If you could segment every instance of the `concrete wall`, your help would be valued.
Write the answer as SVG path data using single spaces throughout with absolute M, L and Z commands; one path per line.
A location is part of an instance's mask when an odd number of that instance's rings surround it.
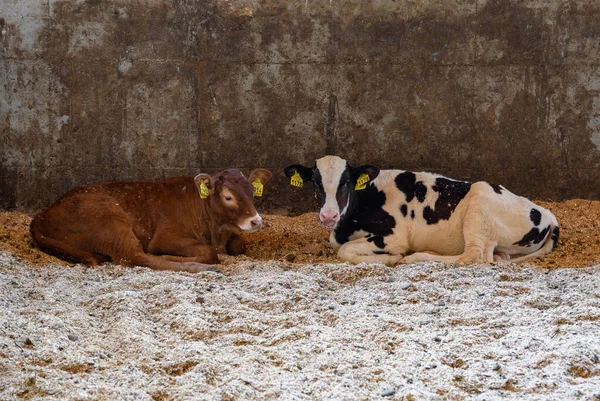
M 335 153 L 359 164 L 436 171 L 457 178 L 499 182 L 515 192 L 536 198 L 600 198 L 600 3 L 596 0 L 412 0 L 343 1 L 339 0 L 0 0 L 0 208 L 45 206 L 72 186 L 100 181 L 150 179 L 215 171 L 227 167 L 267 167 L 278 173 L 261 202 L 262 208 L 307 211 L 313 204 L 309 188 L 299 191 L 286 185 L 281 168 L 298 161 L 307 164 L 326 153 Z

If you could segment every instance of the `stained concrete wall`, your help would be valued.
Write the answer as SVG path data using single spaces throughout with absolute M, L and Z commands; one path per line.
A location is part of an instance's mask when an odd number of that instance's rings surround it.
M 498 182 L 518 193 L 537 198 L 600 198 L 600 3 L 596 0 L 437 0 L 376 0 L 370 1 L 312 0 L 0 0 L 0 208 L 45 206 L 72 186 L 100 181 L 150 179 L 215 171 L 227 167 L 267 167 L 278 173 L 261 201 L 262 208 L 308 210 L 312 205 L 310 189 L 299 191 L 286 185 L 281 169 L 291 163 L 309 163 L 328 152 L 346 157 L 355 164 L 370 163 L 383 167 L 436 171 L 457 178 Z

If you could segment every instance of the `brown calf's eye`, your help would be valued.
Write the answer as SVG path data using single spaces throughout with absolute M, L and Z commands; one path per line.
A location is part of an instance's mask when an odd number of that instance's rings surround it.
M 224 198 L 228 201 L 231 201 L 232 199 L 232 197 L 231 196 L 227 196 Z

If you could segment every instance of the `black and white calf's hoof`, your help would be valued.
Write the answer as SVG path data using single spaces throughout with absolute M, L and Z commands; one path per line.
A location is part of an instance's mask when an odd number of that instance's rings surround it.
M 511 260 L 510 254 L 503 252 L 496 251 L 494 254 L 494 262 L 507 262 Z
M 430 256 L 433 256 L 431 255 L 426 253 L 418 252 L 419 253 L 414 253 L 410 255 L 404 256 L 401 261 L 402 264 L 409 264 L 428 261 L 431 261 Z

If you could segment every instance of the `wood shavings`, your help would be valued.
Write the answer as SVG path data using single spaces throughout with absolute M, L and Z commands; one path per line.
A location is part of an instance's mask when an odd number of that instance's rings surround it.
M 226 272 L 232 270 L 231 265 L 243 260 L 276 261 L 286 268 L 292 268 L 299 264 L 339 263 L 335 252 L 329 244 L 329 232 L 320 225 L 317 213 L 309 213 L 294 217 L 263 214 L 265 224 L 262 230 L 245 236 L 247 243 L 247 252 L 245 256 L 235 257 L 221 256 L 222 267 Z M 559 220 L 561 233 L 558 248 L 543 258 L 532 260 L 526 263 L 546 268 L 561 267 L 582 267 L 600 263 L 600 201 L 576 199 L 562 202 L 535 202 L 552 211 Z M 70 264 L 42 252 L 33 245 L 29 231 L 30 215 L 17 211 L 0 212 L 0 250 L 12 252 L 28 262 L 38 265 L 54 262 Z

